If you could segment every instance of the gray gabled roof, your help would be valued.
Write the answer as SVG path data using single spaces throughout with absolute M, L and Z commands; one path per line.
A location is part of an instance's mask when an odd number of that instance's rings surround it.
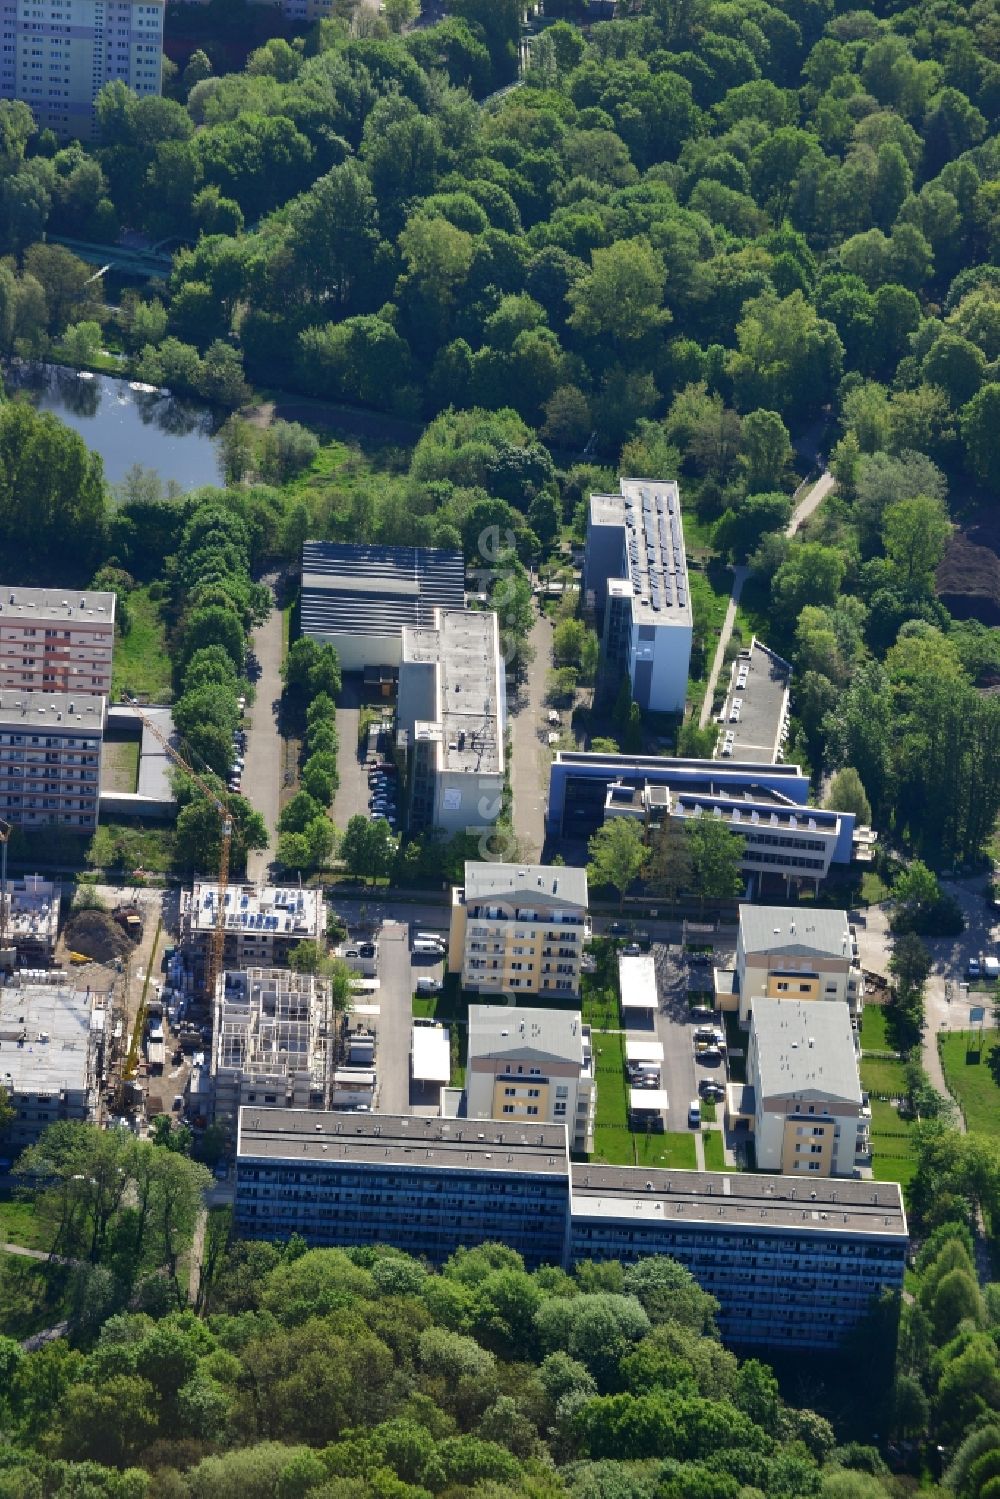
M 760 1102 L 773 1098 L 802 1097 L 861 1104 L 861 1092 L 855 1044 L 848 1006 L 840 1001 L 809 1001 L 757 998 L 751 1002 L 751 1029 L 756 1041 L 758 1075 L 751 1079 Z
M 501 1058 L 514 1061 L 562 1060 L 578 1066 L 583 1062 L 582 1016 L 577 1012 L 477 1004 L 468 1006 L 468 1060 L 471 1067 L 477 1058 Z
M 566 904 L 586 908 L 588 900 L 587 873 L 585 868 L 569 866 L 552 866 L 468 861 L 465 865 L 465 903 L 493 899 L 529 904 L 532 900 L 554 905 Z
M 813 955 L 850 959 L 852 951 L 850 928 L 846 911 L 772 906 L 741 905 L 739 914 L 742 949 L 745 954 L 766 954 Z

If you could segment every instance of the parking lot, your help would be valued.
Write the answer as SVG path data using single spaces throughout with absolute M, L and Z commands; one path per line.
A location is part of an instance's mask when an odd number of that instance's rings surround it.
M 696 1032 L 720 1026 L 719 1016 L 711 1011 L 700 1015 L 694 1012 L 689 1001 L 690 991 L 711 990 L 713 962 L 727 960 L 723 954 L 699 956 L 685 952 L 680 944 L 653 943 L 651 949 L 655 969 L 658 1006 L 645 1025 L 635 1009 L 626 1012 L 627 1039 L 656 1039 L 663 1048 L 663 1059 L 660 1068 L 660 1087 L 667 1092 L 668 1103 L 666 1130 L 680 1133 L 691 1128 L 688 1115 L 691 1103 L 696 1099 L 705 1102 L 701 1086 L 712 1082 L 724 1087 L 727 1079 L 725 1053 L 708 1046 L 700 1060 L 696 1052 Z M 696 1155 L 699 1168 L 704 1166 L 703 1141 L 699 1130 L 695 1135 Z
M 387 815 L 391 824 L 398 814 L 398 808 L 388 803 L 383 807 L 372 807 L 373 792 L 384 790 L 389 783 L 385 780 L 377 788 L 371 781 L 372 766 L 366 751 L 360 750 L 358 738 L 362 697 L 362 678 L 358 673 L 345 675 L 337 708 L 340 749 L 338 764 L 340 783 L 335 794 L 333 806 L 333 820 L 338 828 L 345 828 L 351 817 L 357 815 L 369 817 L 376 812 Z M 380 758 L 385 760 L 391 747 L 386 736 L 381 741 Z

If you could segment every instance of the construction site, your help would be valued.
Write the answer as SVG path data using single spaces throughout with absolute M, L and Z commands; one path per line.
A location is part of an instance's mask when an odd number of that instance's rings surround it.
M 3 1149 L 5 1160 L 34 1143 L 48 1125 L 60 1120 L 92 1121 L 98 1117 L 100 1088 L 105 1074 L 107 994 L 79 984 L 64 972 L 32 970 L 12 976 L 0 990 L 0 1081 L 15 1111 L 4 1135 Z
M 212 1047 L 215 1122 L 232 1127 L 240 1105 L 256 1103 L 288 1108 L 329 1108 L 337 1042 L 336 1017 L 332 1014 L 329 982 L 312 975 L 272 969 L 253 968 L 246 971 L 226 971 L 218 978 Z
M 20 968 L 47 969 L 53 962 L 58 934 L 62 889 L 59 883 L 34 874 L 7 882 L 4 878 L 0 892 L 0 951 L 13 950 Z

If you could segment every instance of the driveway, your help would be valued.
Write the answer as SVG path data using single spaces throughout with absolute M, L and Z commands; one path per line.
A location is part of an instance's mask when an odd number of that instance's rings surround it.
M 338 768 L 340 783 L 335 793 L 333 805 L 333 820 L 338 829 L 343 831 L 351 817 L 357 814 L 368 816 L 368 795 L 367 776 L 364 765 L 358 754 L 358 736 L 363 678 L 359 673 L 350 673 L 343 676 L 342 690 L 337 702 Z
M 278 718 L 282 685 L 280 673 L 283 649 L 282 613 L 273 606 L 267 620 L 253 633 L 251 647 L 260 663 L 260 674 L 255 683 L 255 698 L 248 711 L 249 726 L 247 740 L 246 762 L 242 779 L 242 793 L 264 819 L 269 835 L 268 848 L 249 853 L 247 873 L 251 881 L 265 883 L 275 851 L 281 777 L 282 747 Z M 276 579 L 272 576 L 263 580 L 271 589 L 273 598 Z
M 513 801 L 513 826 L 521 857 L 531 862 L 539 860 L 544 842 L 550 755 L 548 751 L 545 696 L 547 676 L 552 664 L 552 624 L 544 614 L 538 613 L 529 639 L 536 653 L 515 699 L 510 702 L 511 741 L 511 781 Z
M 378 1085 L 378 1111 L 390 1114 L 406 1114 L 409 1107 L 410 1050 L 413 990 L 409 948 L 409 928 L 405 923 L 386 922 L 379 933 L 378 998 L 380 1009 L 376 1030 L 377 1043 L 376 1062 Z

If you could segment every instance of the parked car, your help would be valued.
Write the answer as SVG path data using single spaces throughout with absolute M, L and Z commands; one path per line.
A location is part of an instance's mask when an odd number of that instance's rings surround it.
M 711 1018 L 714 1012 L 710 1007 L 703 1005 L 696 1005 L 691 1008 L 690 1015 L 692 1019 L 699 1020 Z
M 701 1106 L 699 1100 L 695 1099 L 690 1102 L 688 1113 L 688 1123 L 691 1128 L 699 1128 L 701 1123 Z
M 979 978 L 981 973 L 981 966 L 978 958 L 973 957 L 969 959 L 967 967 L 967 977 L 972 978 Z
M 723 1100 L 725 1096 L 725 1088 L 714 1079 L 704 1078 L 699 1081 L 699 1093 L 703 1098 L 718 1102 Z
M 630 931 L 630 924 L 621 920 L 615 920 L 610 923 L 608 930 L 610 935 L 615 936 L 619 936 L 628 935 Z
M 640 955 L 641 951 L 640 945 L 635 942 L 630 942 L 623 947 L 622 950 L 623 955 Z
M 696 1059 L 698 1063 L 708 1066 L 717 1066 L 722 1060 L 722 1052 L 716 1047 L 707 1047 L 696 1053 Z

